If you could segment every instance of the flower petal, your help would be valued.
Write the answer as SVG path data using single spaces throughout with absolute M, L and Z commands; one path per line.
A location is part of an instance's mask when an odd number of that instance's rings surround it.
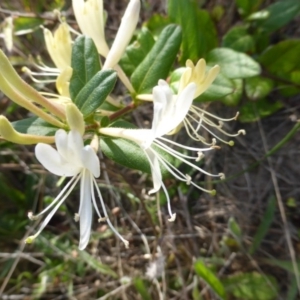
M 68 160 L 69 157 L 68 152 L 68 133 L 62 129 L 60 129 L 56 131 L 55 136 L 55 141 L 57 150 L 60 155 L 66 160 Z
M 84 170 L 82 176 L 81 180 L 80 195 L 80 209 L 79 213 L 80 227 L 80 235 L 79 250 L 84 250 L 89 242 L 91 230 L 92 220 L 92 208 L 91 189 L 91 185 L 92 175 L 88 170 Z
M 105 20 L 103 8 L 103 0 L 86 0 L 88 1 L 80 0 L 72 0 L 73 8 L 76 20 L 80 28 L 82 33 L 87 36 L 91 37 L 96 45 L 98 52 L 102 55 L 106 57 L 109 49 L 105 40 L 104 31 Z
M 82 150 L 82 161 L 84 165 L 84 167 L 90 171 L 93 175 L 94 177 L 98 178 L 100 175 L 100 162 L 98 157 L 95 152 L 91 146 L 87 145 Z
M 83 140 L 81 135 L 78 131 L 74 130 L 72 130 L 68 133 L 67 144 L 68 151 L 67 154 L 67 158 L 66 158 L 69 162 L 73 162 L 73 163 L 78 165 L 79 166 L 84 167 L 81 156 L 82 154 L 82 150 L 84 147 L 84 145 Z
M 64 160 L 57 150 L 56 150 L 49 145 L 41 143 L 40 143 L 36 145 L 35 150 L 35 154 L 39 162 L 50 172 L 56 175 L 61 176 L 74 176 L 78 174 L 80 171 L 82 169 L 75 165 Z
M 195 92 L 197 87 L 195 83 L 189 83 L 185 88 L 178 96 L 176 103 L 175 113 L 173 117 L 172 123 L 172 127 L 168 132 L 175 128 L 183 121 L 187 114 L 192 104 L 194 97 Z
M 150 148 L 146 150 L 145 149 L 145 153 L 148 158 L 150 164 L 152 176 L 153 184 L 153 189 L 150 190 L 149 193 L 150 194 L 157 192 L 160 188 L 162 184 L 162 178 L 161 171 L 160 167 L 159 162 L 154 151 Z

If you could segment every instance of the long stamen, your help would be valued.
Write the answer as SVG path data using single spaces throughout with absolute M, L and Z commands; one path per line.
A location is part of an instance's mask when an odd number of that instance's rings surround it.
M 46 212 L 56 204 L 70 186 L 71 185 L 70 191 L 72 191 L 75 186 L 79 180 L 81 176 L 81 173 L 78 177 L 74 176 L 66 185 L 58 195 L 52 202 L 52 203 L 47 206 L 43 211 L 36 215 L 33 215 L 31 212 L 29 213 L 28 214 L 29 219 L 34 220 L 35 220 L 45 213 Z M 69 195 L 69 192 L 68 193 Z
M 25 67 L 22 70 L 30 77 L 33 82 L 38 83 L 54 83 L 55 81 L 55 79 L 41 80 L 36 79 L 33 75 L 44 76 L 57 76 L 57 74 L 53 74 L 49 73 L 50 74 L 42 73 L 37 73 L 33 72 L 29 69 Z
M 239 114 L 239 112 L 237 112 L 235 116 L 231 118 L 228 119 L 222 118 L 219 117 L 204 110 L 197 106 L 193 105 L 192 105 L 190 109 L 191 112 L 197 113 L 197 110 L 201 112 L 203 114 L 209 115 L 211 117 L 218 120 L 227 122 L 230 121 L 236 120 Z
M 112 230 L 120 239 L 124 244 L 127 249 L 129 246 L 129 242 L 123 238 L 115 228 L 111 222 L 108 216 L 106 209 L 101 193 L 99 189 L 96 181 L 94 177 L 93 176 L 93 181 L 96 188 L 97 193 L 100 200 L 101 205 L 104 215 L 109 226 Z
M 219 177 L 219 175 L 212 174 L 207 172 L 201 168 L 187 160 L 180 156 L 177 151 L 172 152 L 172 154 L 175 158 L 176 158 L 180 160 L 190 166 L 206 175 L 213 177 Z M 155 143 L 158 147 L 167 152 L 168 152 L 168 149 L 166 149 L 164 144 L 160 145 L 156 143 Z
M 52 210 L 47 216 L 43 222 L 42 223 L 38 231 L 33 235 L 28 237 L 25 241 L 25 243 L 32 243 L 37 236 L 39 235 L 49 222 L 58 209 L 69 195 L 72 191 L 75 185 L 81 177 L 81 173 L 77 178 L 72 186 L 62 198 L 59 202 Z M 56 201 L 54 200 L 55 204 L 57 201 L 58 196 L 56 199 Z M 54 205 L 50 205 L 51 208 Z M 72 178 L 76 178 L 75 176 Z M 61 194 L 60 192 L 59 197 Z M 44 212 L 46 211 L 45 209 Z
M 90 183 L 90 187 L 92 196 L 92 201 L 95 209 L 99 218 L 98 219 L 98 220 L 102 220 L 103 219 L 101 215 L 96 202 L 94 190 L 93 182 L 91 179 Z M 89 176 L 93 176 L 92 174 Z
M 209 143 L 205 140 L 205 138 L 198 134 L 197 130 L 199 130 L 198 128 L 199 126 L 195 129 L 192 125 L 188 119 L 184 119 L 183 121 L 186 131 L 190 137 L 194 140 L 199 142 L 199 141 L 205 145 L 209 146 L 213 146 L 214 144 L 213 142 Z M 190 129 L 193 131 L 194 136 L 191 134 Z
M 179 147 L 183 149 L 194 151 L 208 151 L 212 149 L 214 149 L 214 147 L 206 148 L 198 148 L 186 146 L 175 142 L 169 139 L 162 137 L 157 137 L 156 140 L 162 140 Z
M 212 195 L 215 195 L 216 191 L 214 189 L 212 190 L 208 190 L 197 185 L 191 180 L 192 178 L 187 174 L 185 175 L 181 172 L 163 157 L 158 155 L 158 158 L 159 160 L 163 165 L 173 176 L 182 181 L 186 182 L 187 186 L 188 185 L 192 184 L 193 185 L 200 190 L 201 190 Z M 178 172 L 182 177 L 182 178 L 178 175 L 175 173 Z M 221 179 L 221 174 L 219 174 L 220 176 Z
M 168 213 L 169 211 L 170 219 L 169 217 L 168 221 L 171 222 L 175 221 L 176 217 L 176 215 L 177 214 L 173 213 L 172 214 L 171 203 L 168 192 L 162 180 L 160 180 L 161 185 L 164 191 L 165 195 L 167 199 Z M 149 156 L 145 150 L 144 152 L 148 159 L 149 163 L 150 164 L 153 171 L 157 177 L 159 177 L 155 168 Z M 150 149 L 158 158 L 159 156 L 156 151 L 151 148 Z

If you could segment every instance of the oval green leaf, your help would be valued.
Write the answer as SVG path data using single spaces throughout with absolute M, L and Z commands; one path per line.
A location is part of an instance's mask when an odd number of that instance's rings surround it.
M 11 123 L 14 129 L 20 133 L 36 135 L 45 136 L 53 136 L 55 133 L 59 128 L 57 128 L 50 124 L 46 122 L 42 119 L 37 117 L 31 117 L 22 120 L 16 121 Z
M 168 75 L 172 65 L 175 60 L 178 51 L 180 46 L 181 40 L 181 30 L 179 26 L 172 24 L 164 29 L 161 33 L 158 39 L 148 54 L 138 67 L 136 68 L 131 77 L 132 84 L 135 90 L 138 94 L 147 93 L 151 93 L 153 87 L 157 84 L 159 79 L 165 79 Z
M 74 100 L 78 94 L 88 81 L 89 82 L 100 69 L 101 68 L 98 51 L 92 39 L 88 37 L 84 36 L 79 36 L 75 41 L 72 50 L 71 66 L 73 70 L 69 88 L 70 92 L 71 99 Z
M 113 70 L 101 70 L 92 77 L 81 90 L 78 94 L 74 100 L 74 102 L 80 110 L 84 116 L 86 116 L 94 112 L 98 108 L 99 108 L 109 94 L 113 89 L 117 79 L 117 73 Z
M 249 56 L 244 53 L 238 52 L 228 48 L 217 48 L 209 52 L 207 59 L 209 65 L 213 65 L 218 64 L 221 69 L 221 73 L 225 75 L 228 78 L 233 79 L 242 78 L 246 78 L 259 75 L 261 71 L 260 65 Z

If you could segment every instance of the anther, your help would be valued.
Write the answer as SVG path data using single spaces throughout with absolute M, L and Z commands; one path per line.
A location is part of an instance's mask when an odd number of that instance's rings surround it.
M 191 179 L 192 181 L 191 175 L 190 177 L 187 173 L 186 176 L 186 184 L 189 185 L 191 184 Z
M 176 218 L 176 213 L 172 214 L 172 216 L 167 220 L 170 222 L 174 222 Z
M 35 216 L 34 216 L 32 212 L 28 212 L 28 218 L 31 220 L 36 220 L 39 219 Z
M 78 222 L 80 217 L 79 218 L 79 214 L 77 213 L 75 213 L 74 218 L 75 222 Z
M 98 218 L 98 220 L 99 224 L 101 222 L 105 222 L 107 219 L 107 217 L 102 217 Z
M 225 180 L 225 178 L 226 178 L 224 173 L 219 173 L 220 178 L 221 180 Z
M 200 152 L 197 152 L 198 157 L 196 159 L 197 162 L 204 158 L 205 154 L 204 156 L 203 152 L 199 151 Z

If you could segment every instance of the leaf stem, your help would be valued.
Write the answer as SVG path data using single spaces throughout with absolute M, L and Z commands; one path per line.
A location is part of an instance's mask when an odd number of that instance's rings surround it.
M 123 115 L 133 110 L 136 106 L 137 105 L 133 102 L 130 103 L 130 104 L 116 112 L 109 116 L 109 120 L 112 121 L 113 121 L 119 118 Z

